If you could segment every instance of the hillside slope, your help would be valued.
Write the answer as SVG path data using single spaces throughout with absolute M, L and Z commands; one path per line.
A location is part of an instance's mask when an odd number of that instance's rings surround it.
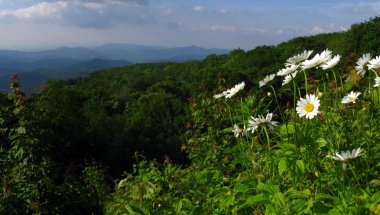
M 20 91 L 18 79 L 13 76 L 12 91 L 8 97 L 0 93 L 0 167 L 4 196 L 0 200 L 1 214 L 27 214 L 31 212 L 62 214 L 100 214 L 106 210 L 111 214 L 135 213 L 148 214 L 208 214 L 212 212 L 220 214 L 246 214 L 259 213 L 274 214 L 370 214 L 379 212 L 379 194 L 378 185 L 380 156 L 379 135 L 380 91 L 371 89 L 376 71 L 362 78 L 346 80 L 359 56 L 368 52 L 375 56 L 380 54 L 379 32 L 380 18 L 375 18 L 367 22 L 354 25 L 349 31 L 293 39 L 275 46 L 261 46 L 249 51 L 235 50 L 223 55 L 210 55 L 203 60 L 175 63 L 143 63 L 101 70 L 84 77 L 61 80 L 50 80 L 38 95 L 28 98 Z M 259 88 L 259 82 L 268 74 L 275 74 L 289 57 L 311 49 L 317 54 L 328 48 L 343 57 L 333 72 L 312 68 L 308 74 L 298 76 L 293 85 L 282 86 L 282 80 L 277 78 L 271 82 L 273 88 L 267 87 Z M 297 100 L 304 98 L 308 90 L 310 94 L 322 92 L 320 105 L 314 100 L 304 105 L 303 110 L 309 112 L 323 108 L 311 121 L 296 113 Z M 218 94 L 244 81 L 246 87 L 231 99 L 214 99 L 213 95 Z M 259 115 L 264 115 L 274 113 L 266 118 L 257 120 L 266 129 L 257 129 L 254 122 L 249 126 L 256 131 L 245 134 L 241 127 Z M 347 104 L 340 102 L 349 91 L 361 92 Z M 334 77 L 336 73 L 346 75 Z M 336 156 L 339 151 L 344 157 Z

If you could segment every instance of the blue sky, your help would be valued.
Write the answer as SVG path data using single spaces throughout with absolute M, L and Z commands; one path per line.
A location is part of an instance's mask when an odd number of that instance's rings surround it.
M 52 0 L 48 1 L 28 0 L 0 0 L 0 49 L 43 49 L 64 46 L 75 47 L 79 46 L 92 47 L 108 43 L 125 43 L 172 47 L 195 45 L 207 48 L 251 49 L 259 45 L 274 45 L 295 37 L 346 30 L 354 23 L 364 22 L 380 14 L 380 0 L 278 0 L 142 0 Z

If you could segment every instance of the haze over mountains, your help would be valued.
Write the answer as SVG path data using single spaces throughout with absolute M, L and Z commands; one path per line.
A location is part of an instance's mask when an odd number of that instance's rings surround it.
M 55 49 L 31 52 L 27 51 L 0 50 L 0 91 L 8 91 L 7 83 L 11 74 L 18 74 L 21 80 L 21 84 L 26 88 L 33 86 L 37 86 L 48 79 L 55 78 L 68 78 L 82 76 L 100 69 L 127 65 L 135 63 L 160 62 L 179 62 L 193 60 L 200 60 L 211 54 L 224 54 L 230 51 L 225 49 L 206 49 L 195 46 L 180 47 L 172 48 L 148 46 L 128 44 L 108 44 L 93 48 L 84 48 L 80 47 L 74 48 L 63 47 Z

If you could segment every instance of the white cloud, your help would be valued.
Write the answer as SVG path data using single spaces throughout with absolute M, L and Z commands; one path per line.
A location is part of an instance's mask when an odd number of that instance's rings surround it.
M 260 28 L 252 27 L 247 28 L 245 30 L 246 32 L 259 33 L 264 33 L 269 32 L 267 30 Z
M 216 10 L 215 13 L 216 14 L 220 15 L 224 15 L 228 12 L 227 11 L 226 9 L 218 9 L 220 10 Z
M 45 2 L 39 3 L 30 7 L 20 9 L 11 11 L 1 11 L 0 13 L 0 17 L 5 18 L 3 17 L 8 18 L 23 19 L 30 20 L 37 17 L 37 18 L 46 17 L 51 18 L 55 18 L 59 17 L 60 12 L 68 7 L 68 2 L 64 1 L 60 1 L 58 2 L 53 3 Z
M 209 29 L 210 30 L 214 32 L 232 33 L 235 33 L 236 32 L 236 28 L 233 26 L 210 26 Z
M 310 33 L 312 34 L 316 34 L 325 33 L 329 32 L 329 31 L 319 26 L 314 26 L 310 29 Z
M 196 5 L 193 9 L 194 12 L 200 12 L 204 11 L 204 7 L 200 5 Z
M 283 29 L 279 29 L 275 32 L 278 34 L 284 34 L 284 30 Z
M 98 3 L 88 2 L 90 3 L 84 3 L 82 4 L 85 8 L 99 11 L 99 12 L 103 11 L 106 7 L 105 5 Z
M 150 0 L 119 0 L 119 2 L 123 2 L 135 4 L 140 5 L 146 5 L 150 4 Z
M 14 10 L 0 11 L 0 23 L 20 23 L 24 22 L 40 24 L 42 23 L 46 23 L 70 26 L 76 26 L 84 28 L 108 28 L 116 24 L 123 24 L 127 23 L 134 24 L 154 23 L 156 18 L 151 12 L 144 7 L 149 4 L 148 0 L 141 1 L 139 0 L 132 0 L 124 1 L 108 0 L 96 2 L 95 1 L 73 0 L 69 1 L 61 0 L 56 2 L 46 2 L 38 3 L 29 7 Z
M 341 26 L 340 25 L 339 30 L 344 32 L 348 30 L 350 28 L 347 27 Z
M 173 9 L 172 8 L 168 8 L 165 12 L 166 15 L 173 15 Z
M 183 24 L 180 22 L 178 22 L 174 20 L 171 20 L 166 22 L 166 27 L 168 27 L 170 29 L 179 29 Z

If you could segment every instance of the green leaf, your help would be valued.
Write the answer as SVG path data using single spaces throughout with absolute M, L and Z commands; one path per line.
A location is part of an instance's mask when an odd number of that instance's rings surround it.
M 178 200 L 180 201 L 176 201 L 178 202 L 174 204 L 174 209 L 177 214 L 181 212 L 182 208 L 183 205 L 181 200 Z
M 249 166 L 247 165 L 251 163 L 248 157 L 239 157 L 235 159 L 230 162 L 235 165 L 238 164 L 240 164 L 244 166 Z
M 279 162 L 278 165 L 278 169 L 280 177 L 287 169 L 287 162 L 286 158 L 282 158 Z
M 251 186 L 247 184 L 237 184 L 234 188 L 234 192 L 237 193 L 247 193 L 253 190 L 254 188 Z
M 302 173 L 306 172 L 305 171 L 305 166 L 303 160 L 297 160 L 296 163 L 299 170 L 301 170 Z
M 223 196 L 221 199 L 219 207 L 223 209 L 227 208 L 231 205 L 232 205 L 235 200 L 235 196 L 234 195 L 230 195 L 228 196 Z
M 26 131 L 25 127 L 21 127 L 23 126 L 16 128 L 16 132 L 19 134 L 25 134 L 26 132 Z
M 328 215 L 341 215 L 343 214 L 338 211 L 334 209 L 335 210 L 330 210 L 328 213 Z
M 370 181 L 369 184 L 376 186 L 380 186 L 380 180 L 376 179 L 374 179 Z
M 318 214 L 325 214 L 329 212 L 332 208 L 333 207 L 330 207 L 319 201 L 317 203 L 316 201 L 313 205 L 313 212 L 317 213 Z
M 291 189 L 286 192 L 285 194 L 291 199 L 306 199 L 310 197 L 311 193 L 308 189 L 301 191 L 294 190 L 292 187 Z
M 287 204 L 286 205 L 286 200 L 284 195 L 280 192 L 277 192 L 274 196 L 272 202 L 274 201 L 275 204 L 282 208 L 285 208 Z
M 278 185 L 274 185 L 267 183 L 260 183 L 257 185 L 257 189 L 268 193 L 269 194 L 273 195 L 278 192 L 280 192 L 279 187 Z
M 189 208 L 193 207 L 192 206 L 192 202 L 188 199 L 186 198 L 185 198 L 181 199 L 181 200 L 183 204 L 184 205 Z
M 292 211 L 297 212 L 297 214 L 309 214 L 309 211 L 307 210 L 310 210 L 308 206 L 308 201 L 305 199 L 297 199 L 292 201 L 291 206 Z
M 133 210 L 129 204 L 125 204 L 124 207 L 128 212 L 129 214 L 134 215 L 136 214 Z
M 270 202 L 267 195 L 261 193 L 255 196 L 252 196 L 248 197 L 245 203 L 239 207 L 239 209 L 259 205 L 269 204 Z
M 327 141 L 327 140 L 323 138 L 318 138 L 320 139 L 317 139 L 316 143 L 317 141 L 318 145 L 320 148 L 326 146 L 328 142 Z

